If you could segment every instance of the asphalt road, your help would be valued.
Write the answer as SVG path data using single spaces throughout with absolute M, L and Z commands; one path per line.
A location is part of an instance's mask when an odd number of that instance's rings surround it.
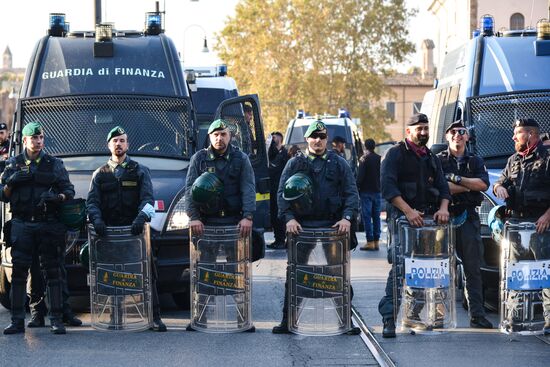
M 28 329 L 25 335 L 0 336 L 0 366 L 144 366 L 148 365 L 169 366 L 354 366 L 376 365 L 375 361 L 358 336 L 306 337 L 295 335 L 273 335 L 270 329 L 280 321 L 286 259 L 286 252 L 279 250 L 268 250 L 265 259 L 254 264 L 253 301 L 253 317 L 257 332 L 216 335 L 184 331 L 189 319 L 189 313 L 175 308 L 169 297 L 163 297 L 163 318 L 169 329 L 167 333 L 144 332 L 136 333 L 113 333 L 96 331 L 89 326 L 90 318 L 88 313 L 80 313 L 86 326 L 68 329 L 68 335 L 50 335 L 48 328 Z M 392 359 L 399 366 L 527 366 L 548 366 L 550 358 L 550 340 L 529 336 L 512 337 L 499 333 L 497 329 L 480 331 L 468 328 L 468 316 L 457 301 L 458 327 L 455 331 L 434 335 L 421 335 L 399 334 L 396 339 L 381 339 L 381 319 L 377 310 L 378 301 L 382 295 L 389 266 L 386 261 L 386 251 L 384 245 L 379 252 L 353 251 L 352 282 L 355 292 L 354 305 Z M 9 312 L 0 307 L 0 325 L 9 324 Z M 497 314 L 489 314 L 490 320 L 497 326 Z M 81 300 L 76 300 L 74 306 L 87 307 Z M 360 243 L 364 244 L 364 235 L 360 234 Z M 267 243 L 271 242 L 272 236 L 267 234 Z

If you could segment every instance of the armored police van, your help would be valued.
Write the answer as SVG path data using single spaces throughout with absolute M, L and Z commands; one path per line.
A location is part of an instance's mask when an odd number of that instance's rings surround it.
M 500 247 L 492 238 L 487 225 L 487 217 L 491 208 L 502 203 L 492 194 L 492 185 L 498 178 L 508 159 L 514 152 L 513 132 L 512 123 L 517 118 L 534 118 L 540 125 L 543 131 L 550 131 L 550 25 L 547 20 L 537 23 L 537 30 L 494 31 L 495 27 L 493 18 L 489 15 L 481 18 L 480 31 L 474 32 L 474 36 L 467 44 L 447 53 L 435 89 L 427 93 L 421 110 L 430 117 L 430 144 L 445 144 L 445 130 L 454 120 L 463 119 L 471 137 L 468 149 L 484 159 L 489 172 L 491 187 L 484 195 L 484 199 L 479 209 L 482 227 L 482 235 L 485 249 L 482 273 L 486 306 L 493 309 L 497 309 L 499 276 Z
M 49 34 L 38 41 L 28 66 L 14 118 L 11 139 L 14 155 L 22 151 L 21 129 L 29 122 L 38 121 L 45 127 L 45 150 L 50 154 L 62 158 L 76 190 L 76 198 L 86 198 L 93 170 L 105 163 L 109 156 L 106 139 L 107 133 L 114 127 L 121 124 L 127 132 L 130 145 L 128 153 L 132 158 L 150 169 L 153 182 L 156 214 L 150 223 L 153 252 L 158 260 L 158 284 L 160 292 L 171 293 L 176 304 L 182 307 L 189 305 L 189 247 L 188 218 L 184 211 L 184 185 L 190 157 L 199 147 L 197 136 L 199 128 L 196 105 L 202 106 L 202 97 L 198 96 L 192 100 L 174 43 L 162 30 L 162 14 L 158 12 L 148 13 L 144 31 L 117 30 L 112 23 L 97 25 L 94 31 L 69 31 L 64 14 L 51 14 Z M 244 125 L 244 104 L 252 107 L 254 119 L 252 128 L 255 146 L 265 147 L 258 97 L 254 94 L 225 100 L 215 109 L 214 118 L 227 118 L 236 125 Z M 69 289 L 73 295 L 89 294 L 86 268 L 79 260 L 80 248 L 88 238 L 83 225 L 67 245 L 66 262 Z M 0 303 L 9 307 L 9 292 L 11 276 L 10 250 L 2 240 L 0 275 Z M 264 148 L 250 153 L 254 168 L 267 166 L 267 155 Z M 2 205 L 3 221 L 10 220 L 9 205 Z M 258 191 L 260 196 L 269 189 Z
M 298 110 L 295 118 L 289 122 L 283 143 L 288 147 L 296 144 L 303 152 L 307 146 L 304 135 L 311 122 L 320 119 L 327 126 L 328 140 L 328 149 L 331 149 L 331 143 L 333 138 L 337 136 L 344 138 L 345 142 L 345 158 L 351 166 L 353 172 L 355 173 L 358 165 L 358 160 L 363 152 L 363 146 L 360 133 L 358 127 L 350 117 L 349 113 L 344 109 L 340 109 L 338 115 L 328 115 L 314 116 L 306 115 L 303 110 Z

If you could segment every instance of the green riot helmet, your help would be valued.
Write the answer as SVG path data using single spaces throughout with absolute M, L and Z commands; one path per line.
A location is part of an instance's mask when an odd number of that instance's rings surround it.
M 213 173 L 205 172 L 196 179 L 191 188 L 192 200 L 199 205 L 200 209 L 207 214 L 212 214 L 216 211 L 223 194 L 223 182 Z
M 291 210 L 297 215 L 301 216 L 310 214 L 313 206 L 313 184 L 310 178 L 303 173 L 296 173 L 286 180 L 283 193 L 283 199 L 290 202 Z
M 82 246 L 79 253 L 79 260 L 82 266 L 87 269 L 89 270 L 89 243 L 87 242 L 82 245 Z

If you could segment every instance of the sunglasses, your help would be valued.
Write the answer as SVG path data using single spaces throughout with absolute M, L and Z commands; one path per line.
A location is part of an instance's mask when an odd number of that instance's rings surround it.
M 318 138 L 322 140 L 327 139 L 327 134 L 325 133 L 312 133 L 309 138 L 316 139 Z
M 450 130 L 449 133 L 454 136 L 455 135 L 457 134 L 461 136 L 465 135 L 467 131 L 465 130 L 467 129 L 452 129 L 454 130 Z

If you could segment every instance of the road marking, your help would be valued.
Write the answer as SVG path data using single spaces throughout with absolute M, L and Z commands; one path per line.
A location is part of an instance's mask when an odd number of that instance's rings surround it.
M 352 305 L 352 321 L 360 328 L 362 332 L 360 335 L 363 341 L 367 347 L 381 367 L 394 367 L 396 366 L 389 356 L 380 345 L 371 332 L 362 318 L 359 312 Z

